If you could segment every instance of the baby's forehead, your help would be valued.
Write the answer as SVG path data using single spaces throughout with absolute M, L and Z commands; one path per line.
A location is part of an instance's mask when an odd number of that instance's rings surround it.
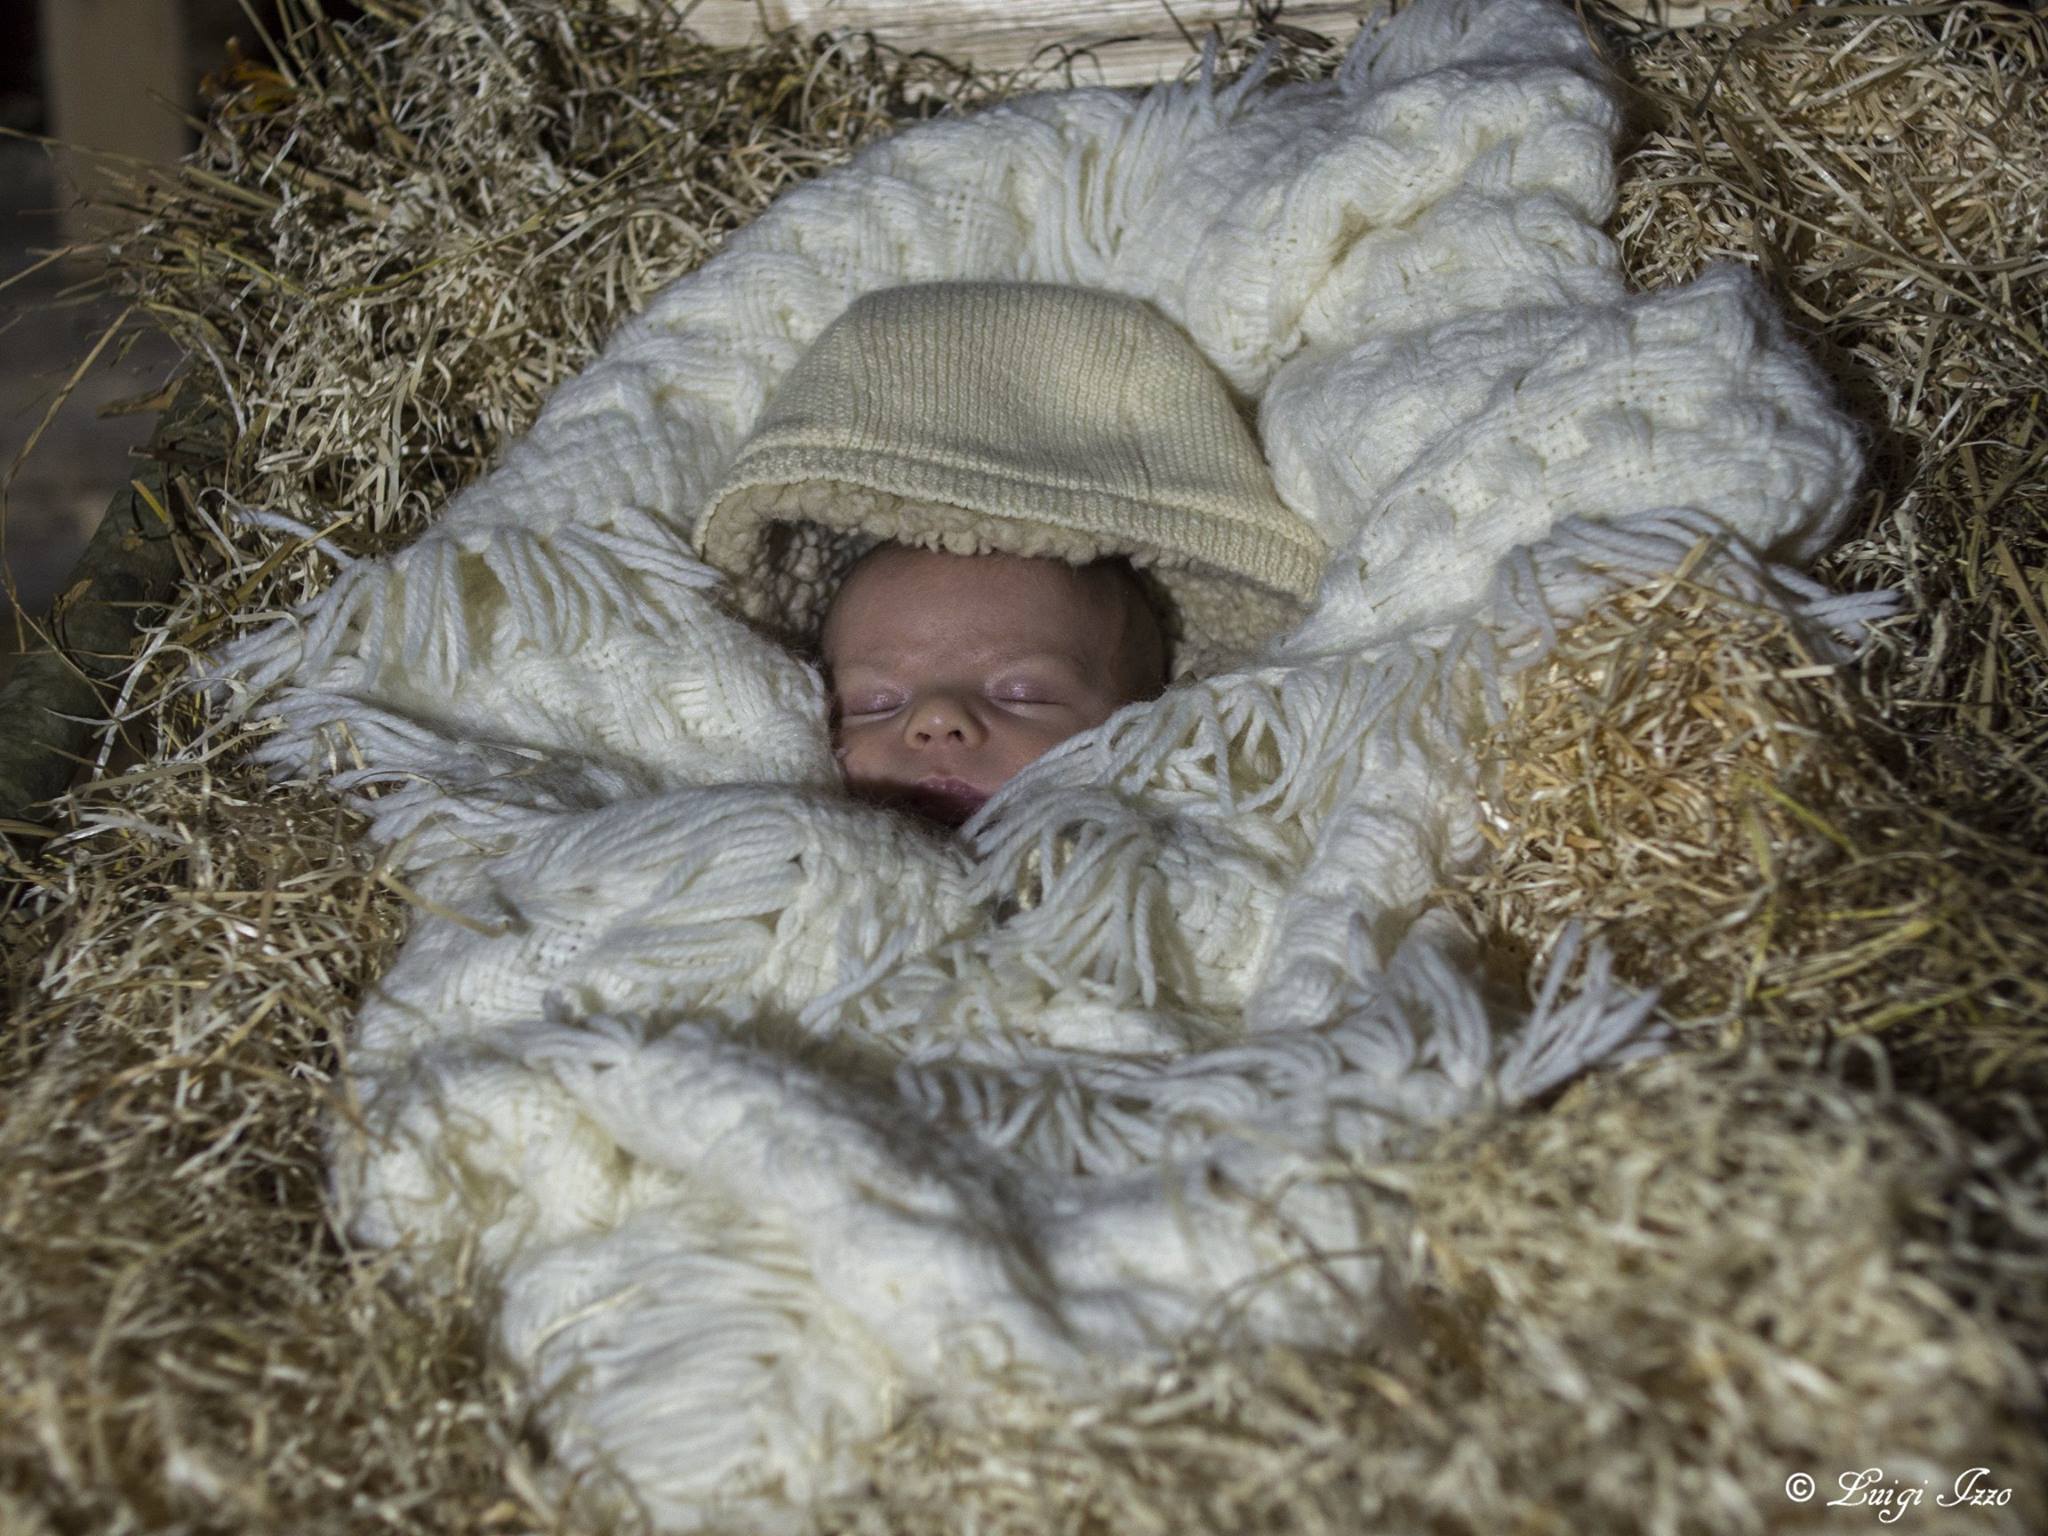
M 923 639 L 995 644 L 1010 636 L 1040 633 L 1093 647 L 1109 638 L 1092 632 L 1102 625 L 1091 620 L 1120 620 L 1118 598 L 1110 583 L 1092 579 L 1100 574 L 1052 560 L 1000 555 L 953 555 L 886 545 L 855 564 L 827 603 L 821 639 L 828 653 L 852 640 L 862 646 Z
M 905 685 L 950 683 L 977 687 L 999 677 L 1031 678 L 1083 687 L 1093 686 L 1108 671 L 1108 657 L 1024 645 L 977 648 L 969 652 L 950 648 L 910 648 L 892 652 L 853 647 L 825 658 L 826 677 L 845 682 L 865 683 L 883 679 Z
M 1027 662 L 1063 668 L 1078 674 L 1092 674 L 1112 647 L 1110 637 L 1070 624 L 1025 623 L 989 613 L 967 619 L 884 608 L 826 629 L 821 649 L 824 662 L 832 670 L 863 668 L 910 672 L 947 671 L 961 673 L 1007 667 Z

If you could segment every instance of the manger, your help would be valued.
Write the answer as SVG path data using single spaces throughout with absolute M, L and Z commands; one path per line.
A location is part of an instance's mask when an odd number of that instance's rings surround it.
M 11 827 L 5 1128 L 7 1492 L 33 1523 L 282 1527 L 955 1530 L 1767 1529 L 1913 1487 L 1952 1529 L 2025 1530 L 2041 1521 L 2043 875 L 2042 354 L 2041 25 L 2007 6 L 1763 7 L 1683 32 L 1521 0 L 1417 5 L 1364 43 L 1296 31 L 1234 40 L 1196 79 L 1153 96 L 1048 94 L 864 41 L 708 47 L 662 10 L 515 0 L 470 12 L 382 3 L 349 27 L 302 6 L 275 57 L 229 74 L 193 161 L 138 187 L 112 278 L 191 358 L 159 462 L 129 510 L 176 532 L 177 577 L 102 690 L 105 720 L 47 828 Z M 1255 418 L 1280 496 L 1330 552 L 1305 621 L 1041 758 L 953 837 L 839 796 L 815 676 L 724 607 L 694 526 L 777 384 L 858 294 L 942 278 L 1051 281 L 1140 297 L 1184 331 Z

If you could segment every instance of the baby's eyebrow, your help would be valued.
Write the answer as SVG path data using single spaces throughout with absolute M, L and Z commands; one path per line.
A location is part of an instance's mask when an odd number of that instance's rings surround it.
M 1015 666 L 1050 662 L 1077 672 L 1085 670 L 1085 666 L 1081 658 L 1069 652 L 1053 650 L 1040 650 L 1028 652 L 1000 654 L 991 657 L 990 665 Z

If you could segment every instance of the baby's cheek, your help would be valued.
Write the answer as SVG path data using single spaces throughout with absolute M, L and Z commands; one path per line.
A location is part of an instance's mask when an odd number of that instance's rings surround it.
M 857 731 L 842 732 L 834 751 L 843 780 L 854 786 L 883 784 L 893 780 L 890 757 L 885 744 L 873 739 L 873 733 Z
M 1057 725 L 1014 727 L 1005 734 L 1000 755 L 1004 782 L 1078 732 L 1082 728 Z

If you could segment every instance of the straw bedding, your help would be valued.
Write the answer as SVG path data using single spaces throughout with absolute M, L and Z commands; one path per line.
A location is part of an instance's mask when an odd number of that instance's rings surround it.
M 1620 230 L 1638 278 L 1667 282 L 1716 249 L 1761 255 L 1882 438 L 1880 470 L 1835 574 L 1904 580 L 1916 605 L 1861 671 L 1820 673 L 1794 636 L 1658 581 L 1575 628 L 1496 734 L 1503 847 L 1459 895 L 1499 941 L 1540 940 L 1562 916 L 1624 917 L 1609 936 L 1703 1047 L 1741 1036 L 1760 1054 L 1683 1053 L 1357 1173 L 1413 1204 L 1414 1325 L 1371 1352 L 1253 1353 L 1192 1341 L 1174 1366 L 1082 1406 L 1015 1393 L 968 1422 L 914 1416 L 870 1461 L 871 1488 L 829 1515 L 849 1529 L 1243 1529 L 1760 1528 L 1797 1517 L 1783 1480 L 1876 1465 L 1908 1487 L 1988 1466 L 2012 1503 L 1911 1514 L 1973 1530 L 2038 1524 L 2041 1304 L 2039 708 L 2039 433 L 2016 381 L 2039 362 L 2038 193 L 2023 180 L 2041 36 L 2026 17 L 1965 5 L 1934 19 L 1857 9 L 1754 32 L 1612 39 L 1647 134 L 1626 168 Z M 357 554 L 403 540 L 594 348 L 607 316 L 644 299 L 780 184 L 907 111 L 911 72 L 964 92 L 938 65 L 773 48 L 736 62 L 629 21 L 521 6 L 355 34 L 308 34 L 285 74 L 243 69 L 201 168 L 150 202 L 121 270 L 210 370 L 241 432 L 224 462 L 188 466 L 194 577 L 126 700 L 141 762 L 75 795 L 76 836 L 17 854 L 7 1075 L 4 1397 L 0 1491 L 19 1524 L 509 1528 L 602 1518 L 533 1473 L 538 1453 L 467 1292 L 424 1305 L 326 1228 L 314 1136 L 350 1003 L 406 924 L 404 880 L 353 842 L 351 816 L 309 786 L 264 787 L 228 731 L 167 687 L 177 659 L 319 587 L 332 568 L 279 514 Z M 687 181 L 695 226 L 645 213 L 665 176 Z M 1956 324 L 1916 328 L 1914 304 L 1945 308 Z

